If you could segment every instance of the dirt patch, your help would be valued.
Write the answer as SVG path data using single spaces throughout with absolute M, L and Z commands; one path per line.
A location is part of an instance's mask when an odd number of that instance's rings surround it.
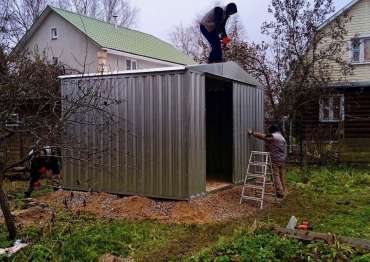
M 59 191 L 47 194 L 37 199 L 47 203 L 52 207 L 59 208 L 67 208 L 75 212 L 85 212 L 93 214 L 100 218 L 117 219 L 131 219 L 135 220 L 150 219 L 172 223 L 197 224 L 201 224 L 225 221 L 246 216 L 254 215 L 257 210 L 253 204 L 244 203 L 240 205 L 239 201 L 241 190 L 241 186 L 232 188 L 189 201 L 179 201 L 157 200 L 139 196 L 121 197 L 115 195 L 104 193 L 95 193 L 68 191 Z
M 22 209 L 13 211 L 12 213 L 15 218 L 16 224 L 21 227 L 38 226 L 42 227 L 50 221 L 55 213 L 55 212 L 47 203 L 38 201 L 33 199 L 31 203 L 25 200 L 25 204 Z M 4 223 L 4 219 L 0 211 L 0 223 Z
M 39 207 L 32 207 L 27 209 L 14 211 L 13 214 L 14 215 L 16 219 L 16 223 L 26 227 L 33 226 L 38 226 L 42 227 L 43 226 L 50 221 L 50 220 L 52 216 L 52 211 L 50 210 Z

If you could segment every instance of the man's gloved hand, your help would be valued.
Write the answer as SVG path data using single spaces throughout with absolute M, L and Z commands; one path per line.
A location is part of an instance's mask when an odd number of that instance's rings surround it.
M 227 37 L 224 37 L 222 40 L 222 41 L 225 46 L 230 43 L 231 40 Z
M 248 134 L 249 136 L 253 135 L 253 130 L 252 129 L 248 129 Z

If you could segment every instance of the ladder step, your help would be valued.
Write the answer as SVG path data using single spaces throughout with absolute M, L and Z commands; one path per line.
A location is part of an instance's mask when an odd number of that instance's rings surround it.
M 262 199 L 263 198 L 259 198 L 250 196 L 242 196 L 242 199 L 246 199 L 251 200 L 260 201 L 261 203 Z
M 269 164 L 264 162 L 250 162 L 249 165 L 254 166 L 259 166 L 264 167 L 267 166 L 265 167 L 269 166 Z
M 261 157 L 261 155 L 265 156 L 271 154 L 268 152 L 255 151 L 251 151 L 251 154 L 254 155 L 260 155 Z
M 262 190 L 265 188 L 262 186 L 255 185 L 249 184 L 245 184 L 244 187 L 246 188 L 257 189 Z
M 268 178 L 263 174 L 249 173 L 247 173 L 247 177 L 259 178 L 263 178 L 265 177 Z

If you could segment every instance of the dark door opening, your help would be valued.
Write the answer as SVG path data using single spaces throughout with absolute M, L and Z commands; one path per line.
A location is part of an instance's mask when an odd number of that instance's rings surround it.
M 206 191 L 209 192 L 230 185 L 232 182 L 233 166 L 233 106 L 232 85 L 232 81 L 226 81 L 211 77 L 207 77 L 206 80 L 206 183 Z

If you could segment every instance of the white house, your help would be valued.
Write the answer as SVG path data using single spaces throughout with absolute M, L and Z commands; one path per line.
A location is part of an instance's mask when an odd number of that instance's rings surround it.
M 38 53 L 46 56 L 49 60 L 55 63 L 59 62 L 65 65 L 66 74 L 75 73 L 83 73 L 110 72 L 126 70 L 193 64 L 194 62 L 190 57 L 184 54 L 168 43 L 148 34 L 127 28 L 121 27 L 92 18 L 61 9 L 48 6 L 17 45 L 14 50 L 19 51 L 25 51 L 31 54 Z

